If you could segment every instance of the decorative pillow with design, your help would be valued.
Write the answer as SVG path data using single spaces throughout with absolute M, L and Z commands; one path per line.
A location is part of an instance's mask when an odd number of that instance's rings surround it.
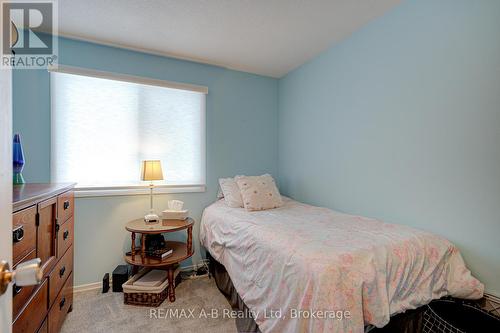
M 246 210 L 251 211 L 256 211 L 277 208 L 283 205 L 281 196 L 271 175 L 267 174 L 260 176 L 239 176 L 235 177 L 236 182 L 240 190 L 243 201 L 243 204 Z
M 243 207 L 243 203 L 239 188 L 234 178 L 220 178 L 219 183 L 225 202 L 228 206 L 234 208 Z

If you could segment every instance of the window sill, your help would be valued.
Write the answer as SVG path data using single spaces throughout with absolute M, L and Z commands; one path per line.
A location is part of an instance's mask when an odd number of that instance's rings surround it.
M 74 189 L 75 197 L 79 198 L 92 197 L 120 196 L 143 195 L 150 195 L 150 190 L 149 186 L 107 187 L 77 187 Z M 154 194 L 185 193 L 200 193 L 206 191 L 206 185 L 159 185 L 154 187 Z

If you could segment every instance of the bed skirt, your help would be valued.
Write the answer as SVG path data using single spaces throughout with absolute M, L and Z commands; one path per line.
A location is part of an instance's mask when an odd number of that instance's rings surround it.
M 207 258 L 209 261 L 210 275 L 214 277 L 217 287 L 226 298 L 230 304 L 233 310 L 240 311 L 248 315 L 241 318 L 237 318 L 235 319 L 238 332 L 253 333 L 261 333 L 255 321 L 251 316 L 250 310 L 245 304 L 235 289 L 230 277 L 224 266 L 215 260 L 207 250 Z

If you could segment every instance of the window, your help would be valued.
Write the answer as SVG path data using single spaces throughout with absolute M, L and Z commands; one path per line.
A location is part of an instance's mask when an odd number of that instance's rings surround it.
M 107 73 L 59 67 L 58 71 L 51 71 L 52 127 L 51 175 L 52 182 L 77 182 L 80 189 L 130 189 L 147 185 L 140 181 L 141 160 L 152 159 L 159 159 L 162 163 L 165 181 L 159 184 L 165 187 L 205 187 L 205 104 L 206 88 Z

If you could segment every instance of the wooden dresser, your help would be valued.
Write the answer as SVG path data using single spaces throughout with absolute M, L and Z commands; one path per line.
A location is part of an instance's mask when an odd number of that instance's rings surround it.
M 44 275 L 42 282 L 38 285 L 30 287 L 13 287 L 13 333 L 55 333 L 59 331 L 68 312 L 72 311 L 73 289 L 73 263 L 74 201 L 73 188 L 75 184 L 68 184 L 27 184 L 19 186 L 14 186 L 13 195 L 13 264 L 14 268 L 21 262 L 36 258 L 41 258 Z

